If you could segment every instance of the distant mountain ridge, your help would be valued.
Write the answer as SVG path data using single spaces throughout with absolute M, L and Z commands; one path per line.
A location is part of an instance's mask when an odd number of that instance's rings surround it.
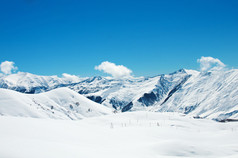
M 18 72 L 18 73 L 0 77 L 0 88 L 2 88 L 14 90 L 19 92 L 31 94 L 45 92 L 54 89 L 55 86 L 71 84 L 72 83 L 78 82 L 81 80 L 79 79 L 75 79 L 62 77 L 62 78 L 55 76 L 43 76 L 35 75 L 30 73 L 24 72 Z
M 67 87 L 83 95 L 96 102 L 115 109 L 125 111 L 132 109 L 127 106 L 128 104 L 133 105 L 138 108 L 142 106 L 147 107 L 152 105 L 161 100 L 167 93 L 171 89 L 188 75 L 184 69 L 180 70 L 168 75 L 160 75 L 153 77 L 145 77 L 125 79 L 116 79 L 104 77 L 99 76 L 86 78 L 79 81 L 69 81 L 66 79 L 55 76 L 39 76 L 28 73 L 21 73 L 9 75 L 4 77 L 0 78 L 0 88 L 9 89 L 24 93 L 31 94 L 40 93 L 52 90 L 61 87 Z
M 193 70 L 181 69 L 171 74 L 164 74 L 152 77 L 144 77 L 124 79 L 116 79 L 105 77 L 91 77 L 80 79 L 76 81 L 64 78 L 60 78 L 56 76 L 39 76 L 27 73 L 9 75 L 0 78 L 0 88 L 10 89 L 24 93 L 39 93 L 49 91 L 61 87 L 66 87 L 96 102 L 105 106 L 122 112 L 140 110 L 147 110 L 165 112 L 180 112 L 189 115 L 204 118 L 208 117 L 217 119 L 238 118 L 238 70 L 234 69 L 221 71 L 200 72 Z

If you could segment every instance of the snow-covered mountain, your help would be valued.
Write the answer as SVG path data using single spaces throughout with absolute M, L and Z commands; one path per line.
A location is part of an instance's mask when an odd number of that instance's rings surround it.
M 229 118 L 238 118 L 238 69 L 218 71 L 200 72 L 193 70 L 182 69 L 173 73 L 165 75 L 160 75 L 153 77 L 143 77 L 123 79 L 117 79 L 106 77 L 94 77 L 75 80 L 74 81 L 54 76 L 39 76 L 26 73 L 21 73 L 0 77 L 0 88 L 12 89 L 24 93 L 39 93 L 62 87 L 66 87 L 78 93 L 83 95 L 93 101 L 115 110 L 124 112 L 129 111 L 146 110 L 164 112 L 179 112 L 199 118 L 211 118 L 221 120 Z
M 208 118 L 212 118 L 222 120 L 229 118 L 238 118 L 238 70 L 236 69 L 225 71 L 220 71 L 200 72 L 202 73 L 192 75 L 173 95 L 168 94 L 168 98 L 166 102 L 157 104 L 156 108 L 159 111 L 182 112 L 180 113 L 188 114 L 194 116 Z
M 142 107 L 147 107 L 153 105 L 164 97 L 165 97 L 168 92 L 181 82 L 185 81 L 190 75 L 184 70 L 182 69 L 180 70 L 168 75 L 160 75 L 153 77 L 144 77 L 125 79 L 116 79 L 105 77 L 95 77 L 80 79 L 73 82 L 68 80 L 64 78 L 60 78 L 56 76 L 39 76 L 28 73 L 19 73 L 5 76 L 0 79 L 0 87 L 3 88 L 10 89 L 25 93 L 39 93 L 52 90 L 53 89 L 61 87 L 67 87 L 83 95 L 96 102 L 115 109 L 123 111 L 133 110 L 132 107 L 136 110 Z
M 10 90 L 0 88 L 0 115 L 7 116 L 20 116 L 27 117 L 44 118 L 67 119 L 73 119 L 71 120 L 80 119 L 86 117 L 98 116 L 101 115 L 108 114 L 112 113 L 112 110 L 100 104 L 96 103 L 77 93 L 67 88 L 60 88 L 47 92 L 39 94 L 25 94 Z
M 176 86 L 186 81 L 190 76 L 185 70 L 181 69 L 181 70 L 175 72 L 168 75 L 160 75 L 153 77 L 144 77 L 125 79 L 116 79 L 105 77 L 98 77 L 88 78 L 80 82 L 73 84 L 63 85 L 79 93 L 96 102 L 111 108 L 124 112 L 130 110 L 135 110 L 144 109 L 155 104 L 163 99 L 167 94 L 170 91 Z

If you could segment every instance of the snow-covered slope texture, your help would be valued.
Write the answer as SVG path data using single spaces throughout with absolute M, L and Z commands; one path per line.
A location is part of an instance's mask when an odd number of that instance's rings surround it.
M 98 116 L 105 114 L 110 114 L 112 110 L 100 104 L 96 103 L 77 93 L 67 88 L 60 88 L 47 92 L 39 94 L 25 94 L 17 92 L 10 90 L 0 88 L 0 115 L 9 116 L 20 116 L 27 117 L 44 118 L 67 119 L 73 119 L 71 120 L 80 119 L 86 117 Z
M 160 102 L 163 98 L 167 96 L 167 93 L 176 87 L 177 85 L 182 83 L 188 79 L 191 76 L 182 69 L 171 74 L 167 75 L 160 75 L 158 76 L 145 78 L 145 77 L 138 78 L 124 79 L 111 79 L 103 77 L 99 77 L 89 78 L 76 84 L 72 84 L 67 87 L 79 93 L 84 95 L 90 99 L 94 101 L 115 109 L 120 110 L 123 112 L 130 110 L 144 109 L 149 106 L 153 105 L 158 102 Z
M 10 89 L 24 93 L 31 93 L 31 94 L 35 93 L 39 93 L 51 90 L 52 89 L 57 86 L 62 85 L 74 83 L 75 83 L 79 82 L 82 79 L 78 78 L 70 78 L 64 77 L 60 78 L 56 76 L 40 76 L 24 72 L 18 72 L 17 74 L 13 74 L 2 76 L 0 78 L 0 88 Z
M 216 119 L 221 120 L 229 118 L 238 118 L 238 72 L 237 68 L 232 70 L 224 71 L 220 71 L 202 72 L 189 78 L 185 84 L 165 102 L 162 104 L 158 104 L 157 109 L 159 111 L 175 111 L 199 117 L 212 118 Z

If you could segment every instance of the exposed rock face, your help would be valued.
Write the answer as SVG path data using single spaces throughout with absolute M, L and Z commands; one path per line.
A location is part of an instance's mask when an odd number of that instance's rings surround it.
M 87 96 L 87 98 L 93 101 L 101 104 L 104 100 L 102 97 L 98 96 Z

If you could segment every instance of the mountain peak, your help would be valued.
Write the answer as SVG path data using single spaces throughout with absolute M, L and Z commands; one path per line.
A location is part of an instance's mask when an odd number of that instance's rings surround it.
M 185 69 L 181 68 L 183 69 L 180 69 L 176 71 L 169 74 L 170 75 L 172 75 L 182 73 L 186 73 Z

